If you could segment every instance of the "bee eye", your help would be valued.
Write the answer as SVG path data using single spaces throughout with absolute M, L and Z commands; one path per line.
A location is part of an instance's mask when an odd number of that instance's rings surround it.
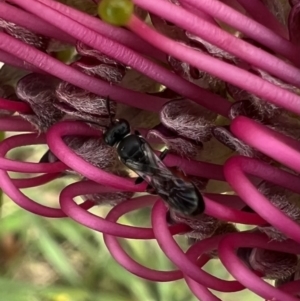
M 115 139 L 113 139 L 113 137 L 110 132 L 108 132 L 104 134 L 104 140 L 106 144 L 110 146 L 114 146 L 115 142 L 116 144 Z
M 125 120 L 120 120 L 117 122 L 104 133 L 104 140 L 108 145 L 113 146 L 117 144 L 119 142 L 127 135 L 130 133 L 130 127 L 129 123 Z

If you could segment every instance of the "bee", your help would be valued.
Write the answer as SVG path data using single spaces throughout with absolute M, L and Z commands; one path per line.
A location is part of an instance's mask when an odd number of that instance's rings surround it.
M 162 160 L 166 157 L 168 150 L 164 150 L 158 158 L 151 146 L 141 135 L 137 130 L 132 133 L 130 125 L 128 121 L 124 119 L 120 119 L 113 122 L 110 116 L 111 126 L 104 132 L 104 141 L 108 146 L 115 147 L 120 161 L 139 176 L 136 181 L 136 185 L 144 181 L 148 183 L 147 192 L 160 196 L 169 207 L 180 214 L 193 217 L 203 213 L 205 206 L 203 198 L 197 187 L 182 174 L 178 170 L 175 172 L 165 166 Z M 107 108 L 109 113 L 109 100 L 107 100 Z

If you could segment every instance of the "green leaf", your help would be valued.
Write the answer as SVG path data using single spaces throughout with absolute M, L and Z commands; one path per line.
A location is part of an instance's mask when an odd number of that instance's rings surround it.
M 18 233 L 26 231 L 28 229 L 29 217 L 29 213 L 25 211 L 22 209 L 17 209 L 17 210 L 7 215 L 1 219 L 1 222 L 0 233 L 5 233 L 16 232 Z
M 63 278 L 65 280 L 74 285 L 78 285 L 80 282 L 80 278 L 77 272 L 69 261 L 66 255 L 62 249 L 52 236 L 49 233 L 42 223 L 42 219 L 38 217 L 34 217 L 33 219 L 36 225 L 36 229 L 38 232 L 38 238 L 36 243 L 44 257 Z
M 19 283 L 11 280 L 0 278 L 0 299 L 2 300 L 17 301 L 29 301 L 32 294 L 32 289 L 29 284 Z
M 100 250 L 90 241 L 85 238 L 89 234 L 90 230 L 85 228 L 82 226 L 68 219 L 56 220 L 50 223 L 51 228 L 55 231 L 53 232 L 61 235 L 69 242 L 84 254 L 90 258 L 94 260 Z

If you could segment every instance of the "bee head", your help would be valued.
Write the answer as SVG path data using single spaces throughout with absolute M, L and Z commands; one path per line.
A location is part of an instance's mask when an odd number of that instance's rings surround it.
M 106 131 L 104 135 L 104 139 L 105 143 L 111 146 L 114 146 L 119 142 L 127 135 L 130 133 L 130 127 L 129 123 L 125 120 L 123 119 L 119 119 L 121 120 L 118 120 Z

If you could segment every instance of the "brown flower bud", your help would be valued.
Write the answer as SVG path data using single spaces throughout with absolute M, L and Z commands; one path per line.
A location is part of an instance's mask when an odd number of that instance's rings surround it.
M 198 105 L 192 102 L 187 100 L 182 99 L 168 102 L 163 108 L 160 113 L 160 117 L 161 121 L 166 127 L 175 132 L 179 135 L 188 139 L 194 140 L 196 142 L 203 142 L 208 141 L 212 138 L 211 130 L 215 116 L 211 116 L 213 115 L 205 109 Z

